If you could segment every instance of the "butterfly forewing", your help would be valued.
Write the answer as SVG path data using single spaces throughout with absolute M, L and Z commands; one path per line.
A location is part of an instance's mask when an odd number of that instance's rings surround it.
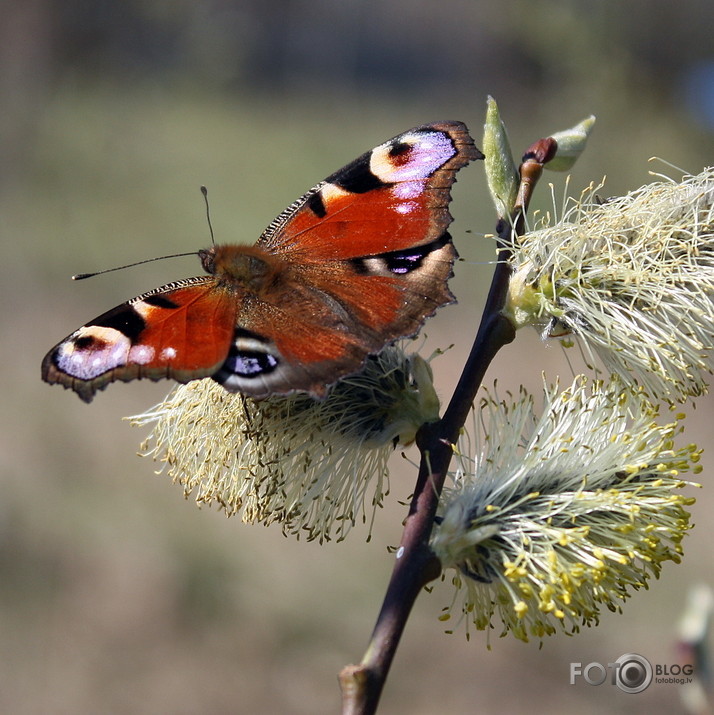
M 300 254 L 300 259 L 309 262 L 370 256 L 406 249 L 438 239 L 452 220 L 447 208 L 456 172 L 471 160 L 482 157 L 462 122 L 441 122 L 412 129 L 364 154 L 320 183 L 275 219 L 259 239 L 258 244 L 277 253 Z
M 234 336 L 238 297 L 218 284 L 210 275 L 173 283 L 141 295 L 99 316 L 63 340 L 45 356 L 42 365 L 42 378 L 47 382 L 58 383 L 75 390 L 84 401 L 90 402 L 97 391 L 116 379 L 125 381 L 145 377 L 151 379 L 171 378 L 183 382 L 213 374 L 225 360 Z

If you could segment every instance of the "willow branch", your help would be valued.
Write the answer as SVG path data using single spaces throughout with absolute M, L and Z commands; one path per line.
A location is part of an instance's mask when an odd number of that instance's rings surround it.
M 416 438 L 421 454 L 419 474 L 387 592 L 367 649 L 360 665 L 347 665 L 339 675 L 343 696 L 343 715 L 367 715 L 375 712 L 392 661 L 411 610 L 422 588 L 441 574 L 441 564 L 429 547 L 429 538 L 432 530 L 441 492 L 458 435 L 465 422 L 488 366 L 500 349 L 515 338 L 515 328 L 501 313 L 506 299 L 511 270 L 509 262 L 512 242 L 525 231 L 525 213 L 544 164 L 554 155 L 556 146 L 552 138 L 536 142 L 525 155 L 521 165 L 519 194 L 510 220 L 500 222 L 498 229 L 498 260 L 476 337 L 455 390 L 441 420 L 422 426 Z

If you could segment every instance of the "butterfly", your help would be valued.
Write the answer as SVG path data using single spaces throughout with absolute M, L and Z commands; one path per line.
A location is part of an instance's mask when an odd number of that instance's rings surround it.
M 367 358 L 395 340 L 415 334 L 436 309 L 455 300 L 447 285 L 457 253 L 447 230 L 452 218 L 447 208 L 456 172 L 471 160 L 483 158 L 462 122 L 446 121 L 415 127 L 372 149 L 320 182 L 276 217 L 253 246 L 219 244 L 197 252 L 206 275 L 176 281 L 140 295 L 90 321 L 56 345 L 42 361 L 42 379 L 72 389 L 87 403 L 111 381 L 170 378 L 181 383 L 210 376 L 227 390 L 258 399 L 301 390 L 321 399 L 335 381 L 359 371 Z

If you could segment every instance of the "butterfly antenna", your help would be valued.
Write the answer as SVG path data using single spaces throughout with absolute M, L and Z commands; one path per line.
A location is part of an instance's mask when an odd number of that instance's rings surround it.
M 106 273 L 125 269 L 146 263 L 170 258 L 183 257 L 193 255 L 200 255 L 195 251 L 190 252 L 180 253 L 151 258 L 120 266 L 89 273 L 85 273 L 77 274 L 72 276 L 72 280 L 82 280 Z M 210 208 L 208 200 L 208 191 L 206 186 L 201 186 L 200 188 L 204 198 L 206 209 L 206 215 L 210 233 L 212 244 L 215 245 L 214 232 L 212 226 L 210 214 Z
M 203 195 L 206 208 L 206 216 L 210 234 L 212 243 L 212 245 L 215 245 L 215 241 L 210 214 L 210 208 L 208 198 L 208 192 L 207 187 L 202 185 L 200 189 Z
M 72 280 L 82 280 L 106 273 L 120 270 L 155 261 L 178 257 L 182 257 L 194 255 L 198 255 L 198 251 L 193 251 L 191 252 L 179 253 L 151 258 L 120 266 L 89 273 L 81 273 L 72 276 Z

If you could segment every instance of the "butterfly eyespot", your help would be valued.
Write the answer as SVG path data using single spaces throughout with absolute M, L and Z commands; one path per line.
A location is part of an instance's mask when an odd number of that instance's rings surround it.
M 425 253 L 410 253 L 402 255 L 393 255 L 385 258 L 387 269 L 391 272 L 397 274 L 404 274 L 416 269 L 420 266 L 425 256 Z
M 60 371 L 82 380 L 91 380 L 124 363 L 131 348 L 129 341 L 124 334 L 112 328 L 95 325 L 90 325 L 82 328 L 70 337 L 46 358 L 46 362 L 51 364 Z
M 220 369 L 211 377 L 231 392 L 241 391 L 253 394 L 264 392 L 265 379 L 270 379 L 271 374 L 277 371 L 282 361 L 278 356 L 275 348 L 265 337 L 244 329 L 238 329 L 228 355 Z
M 245 351 L 234 355 L 230 355 L 224 364 L 223 369 L 230 371 L 243 378 L 252 378 L 265 375 L 274 371 L 279 364 L 277 359 L 271 353 L 266 353 Z
M 450 237 L 448 233 L 444 233 L 439 239 L 419 247 L 390 252 L 375 256 L 352 259 L 351 264 L 355 271 L 361 275 L 382 275 L 386 274 L 399 275 L 404 275 L 420 269 L 431 254 L 440 250 L 450 242 Z
M 369 169 L 373 175 L 385 185 L 412 180 L 426 181 L 440 167 L 457 154 L 457 150 L 454 145 L 450 136 L 442 132 L 429 130 L 408 132 L 397 139 L 375 148 L 371 153 Z

